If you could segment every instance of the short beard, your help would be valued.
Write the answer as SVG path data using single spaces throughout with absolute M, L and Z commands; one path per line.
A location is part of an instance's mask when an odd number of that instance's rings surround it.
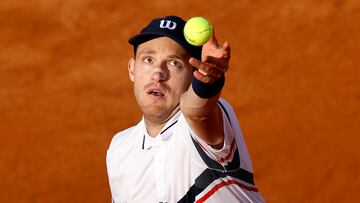
M 146 120 L 152 122 L 150 123 L 162 124 L 166 123 L 169 120 L 180 110 L 179 105 L 180 107 L 180 103 L 179 103 L 171 109 L 164 109 L 164 108 L 159 106 L 157 111 L 153 109 L 156 108 L 157 107 L 151 107 L 152 109 L 146 108 L 142 109 L 142 111 L 143 115 Z

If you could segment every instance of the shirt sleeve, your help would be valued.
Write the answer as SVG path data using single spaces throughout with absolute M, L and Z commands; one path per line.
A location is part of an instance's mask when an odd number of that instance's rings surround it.
M 231 162 L 234 156 L 234 152 L 235 152 L 237 147 L 234 130 L 231 123 L 236 121 L 231 121 L 228 111 L 223 104 L 219 100 L 218 105 L 220 106 L 222 113 L 223 119 L 224 143 L 222 148 L 220 149 L 215 149 L 209 145 L 198 136 L 196 134 L 189 126 L 189 130 L 192 137 L 200 146 L 207 156 L 214 160 L 222 165 L 226 165 L 230 162 Z

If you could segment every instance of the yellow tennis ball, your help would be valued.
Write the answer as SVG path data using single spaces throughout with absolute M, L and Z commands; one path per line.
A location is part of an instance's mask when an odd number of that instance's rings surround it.
M 189 44 L 191 44 L 195 46 L 200 46 L 206 43 L 210 38 L 212 34 L 212 26 L 207 19 L 206 19 L 202 17 L 193 17 L 187 21 L 184 27 L 184 34 L 185 38 Z

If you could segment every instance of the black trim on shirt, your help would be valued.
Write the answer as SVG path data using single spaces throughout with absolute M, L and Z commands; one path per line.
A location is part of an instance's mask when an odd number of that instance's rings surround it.
M 225 112 L 226 117 L 227 117 L 230 124 L 231 125 L 232 125 L 231 122 L 229 115 L 223 104 L 219 101 L 218 102 L 218 103 L 223 111 Z
M 214 169 L 222 171 L 233 175 L 230 175 L 251 184 L 254 184 L 253 179 L 253 174 L 241 168 L 240 167 L 240 159 L 239 155 L 238 148 L 236 148 L 232 161 L 230 162 L 225 166 L 222 165 L 208 156 L 203 150 L 198 142 L 190 135 L 195 147 L 197 150 L 200 156 L 205 163 L 210 169 Z M 237 176 L 233 171 L 237 172 L 236 171 L 238 170 L 244 170 L 244 171 L 240 173 L 244 175 L 245 176 L 238 178 L 240 177 L 235 177 Z
M 195 147 L 199 154 L 202 159 L 209 168 L 220 170 L 224 170 L 224 167 L 216 161 L 207 156 L 205 152 L 203 150 L 198 142 L 190 135 L 191 138 Z
M 161 132 L 159 133 L 162 134 L 170 128 L 179 121 L 177 119 L 175 122 L 170 125 L 165 129 Z
M 159 133 L 162 134 L 173 126 L 179 121 L 177 120 L 174 122 L 161 132 Z M 145 150 L 144 146 L 145 144 L 145 135 L 143 135 L 142 149 Z
M 145 139 L 145 135 L 143 135 L 142 149 L 144 150 Z

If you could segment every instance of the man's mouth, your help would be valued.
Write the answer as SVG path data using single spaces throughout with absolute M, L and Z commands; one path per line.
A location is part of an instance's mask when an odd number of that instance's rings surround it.
M 150 89 L 147 93 L 150 95 L 158 97 L 163 97 L 166 95 L 161 91 L 163 90 L 157 89 Z

